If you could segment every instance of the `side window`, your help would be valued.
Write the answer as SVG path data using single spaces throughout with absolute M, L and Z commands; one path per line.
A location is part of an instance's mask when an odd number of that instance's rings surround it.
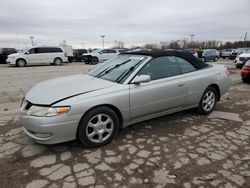
M 149 62 L 139 71 L 138 75 L 149 75 L 151 76 L 151 80 L 155 80 L 173 76 L 180 75 L 181 73 L 180 68 L 177 62 L 172 59 L 172 57 L 168 57 L 167 56 L 163 57 L 159 57 L 154 59 Z
M 191 63 L 184 59 L 179 57 L 176 57 L 176 61 L 177 61 L 180 67 L 182 73 L 186 73 L 191 72 L 196 70 L 196 69 Z
M 35 48 L 30 49 L 29 52 L 28 50 L 29 54 L 34 54 L 35 52 Z
M 61 48 L 51 48 L 52 53 L 55 52 L 53 53 L 63 52 Z
M 108 50 L 103 50 L 98 53 L 102 54 L 108 53 Z
M 114 50 L 108 50 L 108 53 L 116 53 L 116 51 Z
M 54 48 L 44 48 L 43 51 L 43 53 L 54 53 Z
M 46 53 L 46 49 L 44 48 L 35 48 L 35 53 Z

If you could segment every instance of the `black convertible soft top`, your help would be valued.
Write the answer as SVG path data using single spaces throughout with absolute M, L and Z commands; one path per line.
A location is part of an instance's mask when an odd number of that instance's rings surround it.
M 189 52 L 186 52 L 174 50 L 153 50 L 151 51 L 144 50 L 140 51 L 130 52 L 125 52 L 121 54 L 126 54 L 139 55 L 150 56 L 154 58 L 166 56 L 175 56 L 183 58 L 190 62 L 190 63 L 198 69 L 200 69 L 209 66 L 208 64 L 204 63 L 197 58 Z

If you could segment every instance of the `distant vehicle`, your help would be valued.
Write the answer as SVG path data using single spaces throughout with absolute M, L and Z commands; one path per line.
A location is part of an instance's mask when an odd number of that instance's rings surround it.
M 79 62 L 84 61 L 84 57 L 83 54 L 89 53 L 88 50 L 84 49 L 74 49 L 73 51 L 74 57 L 74 61 Z
M 234 50 L 231 52 L 229 59 L 230 58 L 231 60 L 235 60 L 237 56 L 243 53 L 249 49 L 250 48 L 238 48 Z
M 124 48 L 120 49 L 114 49 L 117 50 L 119 51 L 119 53 L 123 53 L 128 52 L 128 49 Z
M 7 60 L 5 61 L 11 65 L 15 65 L 19 67 L 22 67 L 26 65 L 45 64 L 49 64 L 60 65 L 64 62 L 67 62 L 68 60 L 62 48 L 58 47 L 46 47 L 42 46 L 44 47 L 37 47 L 27 48 L 22 50 L 18 53 L 13 54 L 9 55 Z
M 241 71 L 241 75 L 243 83 L 244 82 L 250 82 L 250 60 L 248 60 L 243 67 Z
M 60 45 L 59 43 L 59 48 L 60 46 L 63 50 L 67 58 L 68 58 L 68 62 L 70 62 L 70 63 L 74 61 L 74 58 L 73 49 L 71 45 L 66 45 L 68 44 L 61 43 Z
M 183 51 L 189 52 L 193 55 L 198 58 L 198 54 L 196 50 L 194 49 L 183 49 Z
M 219 57 L 219 52 L 215 49 L 206 49 L 204 50 L 203 50 L 201 59 L 203 62 L 210 61 L 214 61 L 214 62 L 218 61 Z
M 230 55 L 234 49 L 223 49 L 222 52 L 221 56 L 223 59 L 231 57 L 230 56 Z
M 119 55 L 112 59 L 95 67 L 86 74 L 80 74 L 48 80 L 38 84 L 29 90 L 20 106 L 19 119 L 25 133 L 37 142 L 44 144 L 53 144 L 78 139 L 84 146 L 91 147 L 98 147 L 109 143 L 120 129 L 136 123 L 172 113 L 189 109 L 196 108 L 199 113 L 206 115 L 212 112 L 223 94 L 227 92 L 231 84 L 230 74 L 225 65 L 210 65 L 201 62 L 190 53 L 177 51 L 139 51 Z
M 247 50 L 243 53 L 237 56 L 235 60 L 236 69 L 237 68 L 242 68 L 247 61 L 250 60 L 250 49 L 248 50 Z
M 13 48 L 0 48 L 0 63 L 6 63 L 6 62 L 8 55 L 15 53 L 17 53 L 17 50 Z
M 130 52 L 134 52 L 145 51 L 153 51 L 151 49 L 143 48 L 138 48 L 134 49 L 128 51 Z
M 98 62 L 102 62 L 110 59 L 116 56 L 120 53 L 118 50 L 114 49 L 98 49 L 94 50 L 90 53 L 83 54 L 84 60 L 86 64 L 97 64 Z

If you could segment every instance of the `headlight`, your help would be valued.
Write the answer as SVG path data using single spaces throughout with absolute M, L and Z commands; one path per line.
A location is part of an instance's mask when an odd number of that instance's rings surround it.
M 61 114 L 66 113 L 70 111 L 70 107 L 69 106 L 63 107 L 50 107 L 38 106 L 32 105 L 29 109 L 27 113 L 29 114 L 27 115 L 33 116 L 44 117 L 48 117 L 55 116 Z

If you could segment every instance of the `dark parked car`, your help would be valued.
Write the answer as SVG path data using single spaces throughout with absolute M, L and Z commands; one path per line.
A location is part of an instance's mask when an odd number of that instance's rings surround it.
M 204 50 L 203 50 L 201 59 L 203 62 L 210 61 L 216 61 L 214 62 L 218 61 L 219 57 L 219 52 L 215 49 L 206 49 Z
M 184 52 L 189 52 L 196 57 L 198 57 L 198 54 L 196 50 L 194 49 L 183 49 Z
M 80 62 L 84 60 L 83 55 L 84 54 L 88 53 L 88 50 L 84 49 L 74 49 L 73 51 L 74 59 L 76 62 Z
M 221 55 L 221 56 L 223 59 L 228 58 L 229 58 L 231 53 L 232 53 L 234 49 L 223 49 Z
M 249 49 L 247 48 L 238 48 L 234 50 L 233 50 L 229 57 L 231 60 L 235 60 L 237 56 L 243 53 Z
M 6 58 L 7 60 L 8 55 L 15 53 L 17 53 L 17 50 L 13 48 L 0 48 L 0 63 L 6 63 Z

